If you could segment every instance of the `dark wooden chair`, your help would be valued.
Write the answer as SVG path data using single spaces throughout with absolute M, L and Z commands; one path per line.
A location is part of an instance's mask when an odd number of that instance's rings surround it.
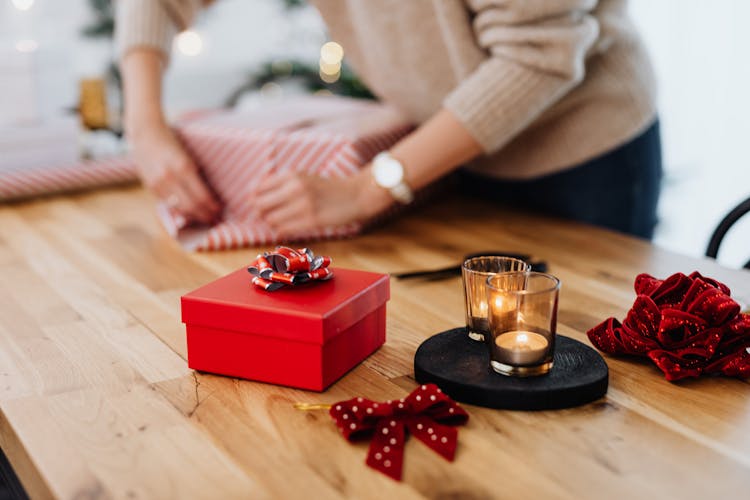
M 0 500 L 28 500 L 28 497 L 5 455 L 1 448 L 0 450 Z
M 709 242 L 706 252 L 706 257 L 716 258 L 718 254 L 719 248 L 725 236 L 732 226 L 741 218 L 750 211 L 750 199 L 749 197 L 731 210 L 718 225 L 714 231 Z M 746 269 L 750 269 L 750 259 L 742 266 Z

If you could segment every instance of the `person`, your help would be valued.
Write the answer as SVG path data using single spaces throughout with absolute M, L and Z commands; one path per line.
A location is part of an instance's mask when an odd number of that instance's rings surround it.
M 645 238 L 653 236 L 661 175 L 661 157 L 653 70 L 638 35 L 628 16 L 626 0 L 377 0 L 314 0 L 334 39 L 343 45 L 349 63 L 378 98 L 395 106 L 419 127 L 353 176 L 342 180 L 277 173 L 254 188 L 251 205 L 282 237 L 308 230 L 366 219 L 395 203 L 409 201 L 413 192 L 462 167 L 464 184 L 474 193 L 559 216 L 603 226 Z M 161 107 L 161 79 L 173 35 L 191 24 L 201 6 L 199 0 L 117 0 L 116 37 L 124 84 L 125 113 L 124 124 L 145 184 L 190 220 L 211 221 L 217 217 L 221 205 L 200 178 L 196 165 L 171 132 Z

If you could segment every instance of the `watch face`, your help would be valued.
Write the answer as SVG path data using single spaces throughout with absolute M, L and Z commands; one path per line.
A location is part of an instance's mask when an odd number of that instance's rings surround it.
M 376 160 L 373 165 L 373 175 L 378 185 L 387 188 L 392 188 L 400 184 L 403 179 L 403 167 L 398 161 L 392 158 L 381 158 Z

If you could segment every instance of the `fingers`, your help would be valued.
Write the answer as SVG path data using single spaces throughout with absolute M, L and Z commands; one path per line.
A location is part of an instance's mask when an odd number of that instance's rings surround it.
M 264 219 L 271 229 L 279 233 L 287 234 L 291 231 L 297 228 L 309 228 L 314 225 L 314 218 L 307 205 L 302 201 L 294 201 L 288 204 L 280 206 L 266 213 Z
M 295 174 L 282 174 L 262 182 L 255 190 L 255 195 L 251 201 L 257 216 L 266 222 L 272 230 L 283 237 L 302 237 L 327 227 L 335 227 L 357 220 L 356 207 L 358 193 L 351 181 L 332 179 L 323 179 L 318 177 Z
M 307 196 L 301 181 L 298 179 L 285 175 L 271 177 L 259 186 L 256 190 L 250 203 L 259 217 L 266 218 L 269 213 L 280 207 L 296 202 Z
M 255 189 L 251 202 L 257 216 L 264 220 L 274 232 L 283 237 L 300 237 L 318 228 L 318 222 L 313 201 L 313 193 L 304 177 L 288 173 L 267 178 Z
M 134 141 L 134 152 L 142 180 L 160 199 L 167 202 L 173 210 L 188 222 L 191 220 L 203 222 L 210 222 L 216 219 L 221 207 L 201 178 L 198 169 L 189 155 L 168 128 L 159 129 Z
M 176 184 L 169 187 L 171 193 L 167 196 L 162 198 L 173 211 L 183 219 L 183 225 L 187 223 L 187 219 L 192 218 L 190 203 L 189 205 L 190 196 L 180 184 Z
M 287 239 L 302 239 L 315 236 L 319 230 L 314 228 L 307 224 L 302 223 L 300 220 L 292 220 L 273 230 L 281 237 Z
M 220 210 L 220 206 L 197 172 L 197 168 L 190 161 L 186 160 L 162 169 L 158 176 L 154 180 L 152 188 L 159 198 L 165 201 L 176 211 L 187 219 L 207 223 L 214 221 Z
M 187 214 L 197 220 L 206 223 L 215 220 L 220 210 L 220 206 L 196 171 L 190 171 L 181 180 L 181 185 L 183 190 L 188 196 Z
M 283 217 L 280 221 L 273 224 L 269 222 L 269 227 L 278 235 L 283 238 L 290 239 L 294 239 L 303 238 L 314 234 L 322 228 L 317 227 L 315 219 L 308 214 L 300 217 Z
M 277 190 L 291 181 L 294 177 L 288 173 L 282 173 L 280 174 L 271 175 L 261 180 L 258 185 L 253 188 L 250 193 L 253 198 L 256 198 L 263 195 Z

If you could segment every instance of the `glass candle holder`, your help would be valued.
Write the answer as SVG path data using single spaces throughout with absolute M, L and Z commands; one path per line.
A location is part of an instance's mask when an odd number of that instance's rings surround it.
M 462 265 L 462 275 L 464 291 L 466 323 L 469 337 L 478 341 L 484 341 L 485 337 L 489 332 L 487 293 L 487 279 L 494 274 L 504 272 L 530 271 L 530 265 L 520 259 L 500 256 L 480 256 L 465 260 Z
M 511 376 L 533 376 L 547 374 L 553 366 L 553 362 L 560 281 L 555 277 L 546 273 L 528 272 L 513 272 L 493 275 L 487 279 L 487 293 L 489 309 L 489 329 L 488 342 L 491 368 L 498 373 Z

